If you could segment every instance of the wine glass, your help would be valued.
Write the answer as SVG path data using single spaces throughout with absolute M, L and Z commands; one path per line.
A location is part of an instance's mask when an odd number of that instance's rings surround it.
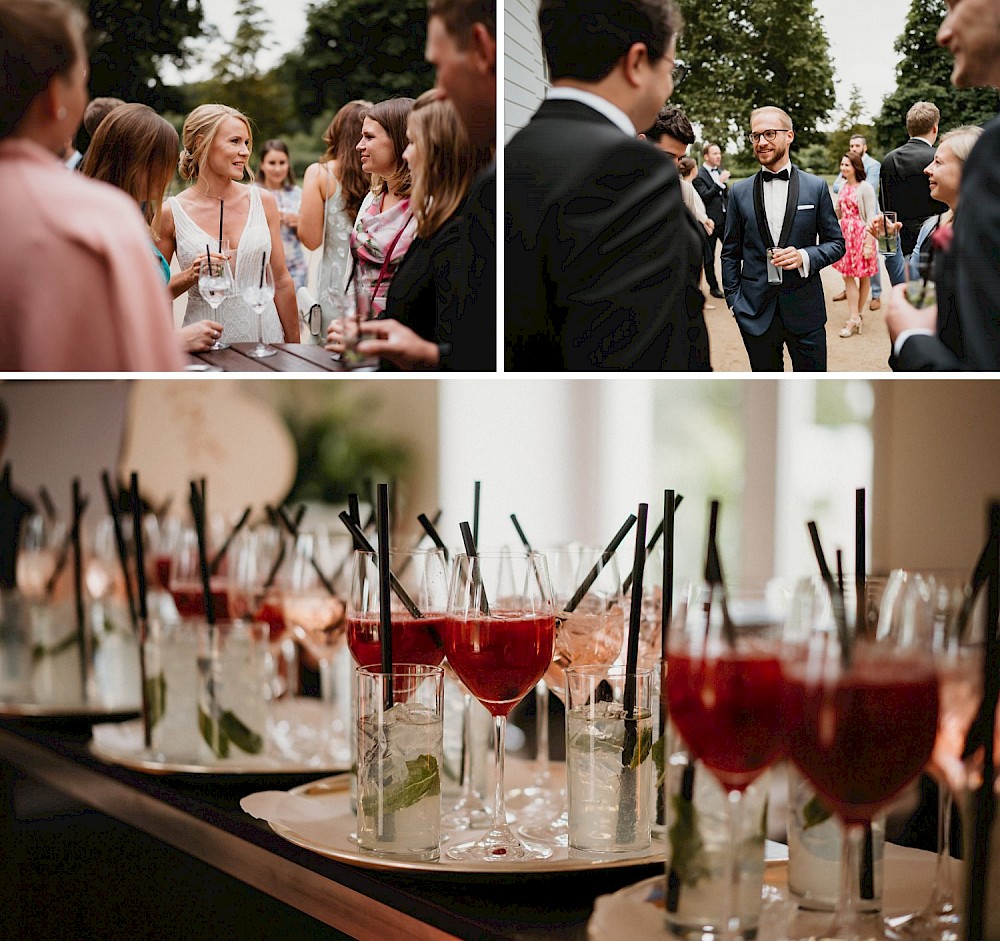
M 684 743 L 726 792 L 729 828 L 729 860 L 724 927 L 724 938 L 752 937 L 757 929 L 741 905 L 742 866 L 740 848 L 743 830 L 742 801 L 744 792 L 778 757 L 780 750 L 780 629 L 787 610 L 785 593 L 779 588 L 746 588 L 728 591 L 719 583 L 690 584 L 677 607 L 668 641 L 666 687 L 669 715 Z
M 841 605 L 835 605 L 836 631 L 821 623 L 802 643 L 790 645 L 781 662 L 781 718 L 787 755 L 812 785 L 823 802 L 843 822 L 840 893 L 832 925 L 822 935 L 848 941 L 886 938 L 880 914 L 861 911 L 859 850 L 864 833 L 874 817 L 916 779 L 931 757 L 937 730 L 939 687 L 933 656 L 920 631 L 909 628 L 858 637 Z M 835 601 L 840 591 L 831 585 Z
M 225 239 L 220 245 L 220 254 L 227 256 L 223 261 L 207 252 L 206 263 L 200 267 L 198 283 L 201 295 L 211 307 L 214 316 L 225 299 L 235 293 L 235 282 L 227 253 L 228 243 Z M 218 339 L 207 349 L 214 351 L 229 349 L 229 344 Z
M 270 264 L 262 264 L 259 278 L 256 283 L 252 280 L 241 288 L 241 295 L 244 301 L 253 309 L 257 316 L 257 324 L 258 340 L 257 345 L 246 354 L 255 358 L 266 358 L 274 355 L 277 351 L 266 344 L 264 338 L 264 312 L 273 299 L 275 291 L 272 272 Z
M 966 787 L 966 766 L 962 758 L 964 743 L 982 696 L 983 617 L 973 616 L 971 603 L 967 618 L 962 612 L 966 601 L 972 601 L 966 577 L 962 573 L 945 571 L 912 571 L 897 569 L 890 574 L 880 618 L 880 632 L 889 636 L 916 631 L 924 648 L 932 651 L 939 681 L 939 707 L 936 740 L 927 770 L 938 785 L 938 837 L 936 869 L 932 891 L 924 906 L 904 920 L 892 919 L 886 931 L 891 938 L 933 941 L 954 941 L 963 936 L 962 917 L 956 902 L 950 863 L 951 815 L 955 797 Z
M 183 619 L 204 618 L 206 614 L 205 608 L 204 587 L 197 533 L 191 526 L 184 528 L 178 536 L 171 559 L 169 581 L 169 589 L 179 616 Z M 212 609 L 215 621 L 229 620 L 227 576 L 220 574 L 210 574 L 209 581 Z M 206 547 L 209 565 L 211 561 L 211 551 Z
M 551 576 L 557 617 L 553 658 L 545 673 L 544 680 L 549 690 L 565 703 L 566 691 L 565 669 L 575 664 L 606 665 L 613 663 L 620 653 L 624 637 L 624 610 L 621 581 L 615 555 L 604 558 L 602 547 L 578 545 L 548 550 L 544 553 Z M 565 790 L 563 789 L 555 813 L 548 821 L 523 825 L 519 831 L 529 839 L 564 846 L 568 845 L 568 819 Z M 588 586 L 583 587 L 592 571 L 597 573 Z
M 66 527 L 61 521 L 49 519 L 41 514 L 32 514 L 23 521 L 20 531 L 16 570 L 16 584 L 23 597 L 32 601 L 41 601 L 51 594 L 49 583 L 56 573 L 61 552 L 65 549 Z
M 547 846 L 530 846 L 518 840 L 507 823 L 504 790 L 504 759 L 506 719 L 510 712 L 539 681 L 552 660 L 555 635 L 555 613 L 545 557 L 537 552 L 518 555 L 505 552 L 476 555 L 460 554 L 454 559 L 445 635 L 448 661 L 460 679 L 495 718 L 496 784 L 492 826 L 481 839 L 452 847 L 447 853 L 452 859 L 484 861 L 516 861 L 548 858 L 553 851 Z

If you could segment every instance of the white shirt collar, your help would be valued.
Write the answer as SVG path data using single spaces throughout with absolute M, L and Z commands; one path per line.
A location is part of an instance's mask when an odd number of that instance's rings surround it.
M 788 169 L 790 176 L 791 164 L 790 159 L 786 159 L 785 163 L 778 167 L 770 170 L 768 172 L 778 173 L 783 170 Z
M 581 103 L 591 108 L 601 114 L 617 126 L 625 133 L 632 137 L 636 136 L 637 131 L 627 114 L 607 99 L 593 93 L 569 86 L 553 86 L 547 92 L 547 100 L 569 100 Z

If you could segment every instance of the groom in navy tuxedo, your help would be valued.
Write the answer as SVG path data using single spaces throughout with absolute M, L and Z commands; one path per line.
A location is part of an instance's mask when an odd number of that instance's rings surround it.
M 827 361 L 825 300 L 819 272 L 845 254 L 845 242 L 826 182 L 793 166 L 787 153 L 795 134 L 790 116 L 778 107 L 763 107 L 752 112 L 750 139 L 762 171 L 732 186 L 722 253 L 723 286 L 728 304 L 737 320 L 753 371 L 783 371 L 783 347 L 787 346 L 794 371 L 825 371 Z

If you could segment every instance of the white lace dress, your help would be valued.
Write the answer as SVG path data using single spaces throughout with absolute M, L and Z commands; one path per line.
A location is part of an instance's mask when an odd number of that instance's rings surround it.
M 324 202 L 324 227 L 323 250 L 317 284 L 317 296 L 322 310 L 323 322 L 322 336 L 325 337 L 326 328 L 334 316 L 335 312 L 327 290 L 332 286 L 343 292 L 351 266 L 350 240 L 354 222 L 345 212 L 340 185 L 328 166 L 326 187 L 335 187 L 335 191 Z
M 226 342 L 251 342 L 259 339 L 256 313 L 239 295 L 244 285 L 254 284 L 260 275 L 262 260 L 265 252 L 270 256 L 271 238 L 259 190 L 250 186 L 250 207 L 247 221 L 235 251 L 234 264 L 237 297 L 227 297 L 215 312 L 200 293 L 197 283 L 189 290 L 184 325 L 208 319 L 222 323 L 224 328 L 222 338 Z M 207 244 L 214 252 L 218 247 L 217 236 L 206 232 L 192 220 L 176 197 L 171 197 L 169 201 L 172 209 L 176 236 L 176 254 L 181 268 L 189 267 L 197 255 L 204 254 Z M 284 336 L 276 308 L 272 300 L 263 315 L 264 342 L 283 342 Z

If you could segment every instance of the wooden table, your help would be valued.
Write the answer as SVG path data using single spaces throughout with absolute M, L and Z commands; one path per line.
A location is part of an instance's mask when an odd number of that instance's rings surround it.
M 348 372 L 340 363 L 332 358 L 332 354 L 321 346 L 310 344 L 297 344 L 275 343 L 269 345 L 277 351 L 274 356 L 258 359 L 247 354 L 257 346 L 255 342 L 232 343 L 229 348 L 224 350 L 188 354 L 189 364 L 187 368 L 193 371 L 308 373 L 323 372 Z
M 256 790 L 291 787 L 289 781 L 265 782 L 258 780 L 208 783 L 138 772 L 97 760 L 86 747 L 90 729 L 63 728 L 47 721 L 0 718 L 0 790 L 9 785 L 15 768 L 54 789 L 194 857 L 360 941 L 447 941 L 452 938 L 488 941 L 584 941 L 594 898 L 663 872 L 662 862 L 612 869 L 554 873 L 406 873 L 356 867 L 295 846 L 240 809 L 239 799 Z M 4 852 L 0 854 L 1 896 L 17 893 L 10 861 L 30 847 L 11 847 L 11 802 L 4 793 Z

